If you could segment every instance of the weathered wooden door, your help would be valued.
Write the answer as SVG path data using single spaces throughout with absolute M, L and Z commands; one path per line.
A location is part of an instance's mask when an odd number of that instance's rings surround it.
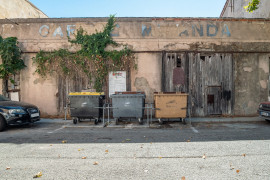
M 218 114 L 230 115 L 232 114 L 233 98 L 233 63 L 231 54 L 222 54 L 216 53 L 212 54 L 190 53 L 188 59 L 190 60 L 189 75 L 189 79 L 190 87 L 189 94 L 191 97 L 192 116 L 202 116 Z
M 207 91 L 206 95 L 207 101 L 207 114 L 210 115 L 217 115 L 222 114 L 221 107 L 221 86 L 209 86 L 208 88 L 207 86 Z
M 177 87 L 174 82 L 174 69 L 179 66 L 183 69 L 185 77 L 184 78 L 184 86 L 183 90 L 189 94 L 189 107 L 193 116 L 202 116 L 222 114 L 227 115 L 231 115 L 233 107 L 233 65 L 232 54 L 226 54 L 214 53 L 210 54 L 194 53 L 167 53 L 169 52 L 163 54 L 163 66 L 162 79 L 163 91 L 172 92 L 177 91 Z
M 187 82 L 188 74 L 188 67 L 187 54 L 183 53 L 164 53 L 163 56 L 163 63 L 162 82 L 163 88 L 162 88 L 164 92 L 179 92 L 177 91 L 187 92 L 188 88 L 188 80 Z

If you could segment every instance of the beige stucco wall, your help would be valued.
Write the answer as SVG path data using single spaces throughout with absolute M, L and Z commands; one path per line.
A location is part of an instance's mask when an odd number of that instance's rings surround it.
M 20 93 L 21 101 L 27 102 L 30 103 L 37 105 L 40 109 L 43 116 L 52 115 L 57 115 L 58 113 L 57 98 L 58 87 L 56 78 L 51 77 L 43 78 L 41 77 L 37 74 L 35 72 L 36 69 L 34 63 L 33 65 L 32 57 L 36 56 L 34 55 L 36 54 L 28 53 L 23 55 L 23 57 L 25 64 L 28 67 L 21 71 L 20 78 Z
M 0 19 L 1 19 L 10 18 L 8 19 L 15 18 L 47 18 L 48 16 L 41 11 L 31 3 L 27 0 L 4 0 L 0 1 Z
M 233 57 L 238 64 L 234 65 L 235 77 L 235 109 L 234 113 L 237 115 L 255 115 L 258 101 L 267 100 L 268 86 L 265 90 L 265 85 L 268 84 L 267 74 L 267 70 L 263 73 L 260 69 L 268 60 L 268 52 L 270 52 L 270 19 L 259 20 L 251 19 L 220 19 L 198 18 L 118 18 L 115 30 L 112 34 L 115 40 L 120 43 L 126 44 L 135 52 L 138 63 L 138 70 L 131 73 L 131 80 L 132 90 L 137 91 L 145 91 L 147 94 L 146 102 L 154 102 L 151 95 L 155 91 L 161 91 L 162 59 L 162 51 L 168 52 L 172 51 L 183 52 L 191 52 L 196 54 L 196 52 L 213 53 L 219 52 L 236 54 Z M 70 45 L 67 40 L 67 35 L 74 39 L 73 33 L 80 27 L 84 28 L 89 34 L 102 30 L 107 21 L 107 18 L 65 18 L 63 19 L 16 19 L 17 25 L 7 20 L 0 20 L 0 35 L 4 37 L 17 36 L 22 50 L 27 67 L 21 74 L 21 100 L 36 104 L 41 108 L 43 114 L 50 115 L 57 115 L 57 94 L 58 88 L 56 79 L 50 76 L 48 80 L 43 80 L 34 73 L 35 67 L 32 63 L 31 58 L 41 49 L 47 51 L 62 48 L 67 48 L 71 50 L 76 50 L 76 47 Z M 257 69 L 246 74 L 246 67 L 245 63 L 251 63 L 253 69 Z M 243 110 L 240 104 L 247 104 L 248 109 Z M 260 56 L 260 58 L 251 59 L 254 57 Z M 251 81 L 245 77 L 253 78 Z M 258 85 L 263 88 L 257 88 Z M 244 57 L 248 58 L 247 62 Z
M 153 103 L 153 99 L 150 97 L 153 97 L 153 93 L 156 92 L 160 92 L 161 90 L 161 82 L 162 62 L 162 57 L 161 53 L 139 53 L 135 56 L 137 56 L 138 69 L 133 71 L 131 75 L 131 85 L 132 91 L 142 91 L 146 93 L 146 103 Z
M 269 60 L 270 54 L 239 54 L 234 54 L 235 70 L 235 109 L 234 109 L 236 114 L 247 115 L 253 115 L 258 108 L 259 104 L 263 101 L 267 101 L 269 85 L 268 79 L 269 77 Z
M 261 43 L 270 42 L 270 19 L 259 20 L 247 19 L 207 19 L 209 18 L 167 19 L 137 18 L 122 18 L 117 20 L 118 25 L 113 33 L 114 38 L 117 42 L 127 44 L 135 51 L 189 50 L 199 50 L 211 51 L 220 50 L 219 47 L 229 46 L 234 42 L 236 47 L 229 49 L 232 51 L 246 51 L 249 49 L 242 49 L 236 43 Z M 63 19 L 16 19 L 17 25 L 7 20 L 0 20 L 0 35 L 4 37 L 16 36 L 21 43 L 21 47 L 24 52 L 37 52 L 42 49 L 47 51 L 62 48 L 67 48 L 74 49 L 67 40 L 67 31 L 73 39 L 76 29 L 81 27 L 86 30 L 89 34 L 102 30 L 108 18 L 65 18 Z M 253 47 L 252 51 L 263 51 L 266 47 L 264 49 Z

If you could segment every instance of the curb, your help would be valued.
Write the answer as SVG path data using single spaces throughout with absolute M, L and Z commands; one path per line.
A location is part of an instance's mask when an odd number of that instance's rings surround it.
M 231 118 L 223 117 L 206 117 L 208 118 L 202 117 L 193 117 L 191 118 L 186 118 L 186 122 L 188 123 L 191 119 L 191 123 L 209 123 L 214 122 L 225 123 L 233 122 L 231 123 L 240 122 L 264 122 L 265 120 L 259 117 L 229 117 Z M 43 119 L 43 118 L 38 122 L 49 123 L 72 123 L 72 120 L 56 119 Z M 113 121 L 112 123 L 107 126 L 108 127 L 127 127 L 124 125 L 114 125 Z M 158 120 L 154 118 L 153 118 L 152 122 L 157 122 Z M 146 121 L 148 120 L 144 119 L 144 124 L 147 124 Z M 172 121 L 175 119 L 171 119 L 168 121 Z M 76 126 L 80 126 L 79 124 Z M 140 126 L 141 127 L 145 125 Z M 101 125 L 96 125 L 99 126 Z
M 199 123 L 202 122 L 231 122 L 233 123 L 234 122 L 264 122 L 264 119 L 262 119 L 258 117 L 232 117 L 228 118 L 224 117 L 218 117 L 216 118 L 210 117 L 208 118 L 190 118 L 192 123 L 193 122 Z M 186 120 L 189 121 L 188 117 Z

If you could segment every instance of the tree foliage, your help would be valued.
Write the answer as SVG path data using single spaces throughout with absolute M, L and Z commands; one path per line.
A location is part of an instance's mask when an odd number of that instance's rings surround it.
M 94 89 L 101 92 L 106 81 L 109 71 L 126 70 L 130 69 L 132 67 L 136 68 L 135 60 L 134 56 L 129 48 L 125 45 L 120 51 L 114 50 L 109 51 L 105 49 L 110 45 L 113 46 L 121 46 L 112 39 L 111 34 L 115 26 L 115 16 L 110 16 L 107 23 L 102 32 L 97 32 L 93 34 L 89 35 L 85 32 L 82 28 L 78 29 L 74 40 L 69 39 L 69 43 L 78 45 L 81 47 L 79 51 L 75 52 L 71 52 L 66 49 L 62 49 L 49 52 L 40 51 L 33 60 L 37 67 L 36 72 L 42 76 L 47 76 L 48 74 L 52 74 L 56 72 L 59 75 L 63 77 L 69 77 L 71 78 L 78 74 L 83 77 L 87 77 L 90 83 L 94 82 Z
M 260 0 L 252 0 L 252 1 L 248 3 L 248 5 L 243 8 L 245 8 L 247 12 L 251 13 L 256 10 L 257 10 L 260 2 Z
M 5 39 L 0 36 L 0 56 L 2 60 L 2 64 L 0 64 L 0 78 L 5 80 L 9 79 L 11 75 L 13 75 L 25 67 L 26 67 L 23 60 L 21 58 L 21 52 L 19 47 L 18 46 L 18 42 L 16 37 L 11 37 L 5 38 Z M 15 82 L 11 79 L 11 82 Z

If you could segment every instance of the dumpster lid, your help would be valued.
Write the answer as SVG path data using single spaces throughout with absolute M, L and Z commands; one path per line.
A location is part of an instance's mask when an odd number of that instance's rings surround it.
M 104 95 L 104 92 L 70 92 L 69 95 Z
M 145 94 L 145 92 L 137 91 L 126 91 L 122 92 L 115 92 L 115 94 Z
M 177 92 L 154 92 L 154 95 L 189 95 L 187 93 Z

